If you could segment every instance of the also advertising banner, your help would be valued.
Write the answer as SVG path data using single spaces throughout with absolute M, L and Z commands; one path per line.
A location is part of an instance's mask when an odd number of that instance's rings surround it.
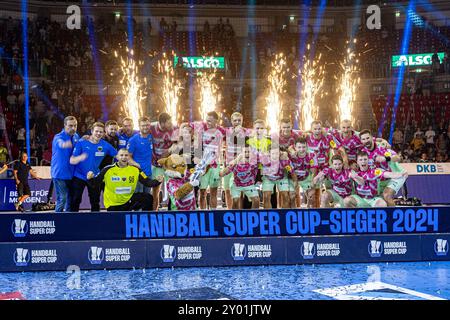
M 399 67 L 403 65 L 405 66 L 416 67 L 430 65 L 432 64 L 432 57 L 434 53 L 423 53 L 421 54 L 400 55 L 396 55 L 392 56 L 391 60 L 392 64 L 392 67 Z M 440 52 L 438 53 L 437 53 L 441 64 L 443 61 L 445 56 L 444 52 Z

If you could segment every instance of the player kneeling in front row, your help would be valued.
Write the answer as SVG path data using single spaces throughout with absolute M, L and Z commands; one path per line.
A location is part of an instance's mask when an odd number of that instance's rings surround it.
M 260 201 L 258 191 L 255 185 L 258 168 L 258 163 L 250 161 L 250 152 L 248 147 L 243 149 L 243 152 L 235 159 L 230 162 L 228 167 L 224 169 L 220 172 L 220 176 L 223 177 L 230 173 L 234 173 L 231 179 L 230 188 L 232 199 L 232 209 L 241 209 L 241 193 L 243 193 L 249 198 L 252 203 L 252 208 L 259 208 Z
M 361 150 L 357 155 L 357 163 L 359 168 L 359 172 L 351 172 L 350 176 L 356 183 L 356 194 L 348 197 L 343 200 L 346 207 L 386 207 L 387 205 L 386 201 L 382 198 L 377 196 L 378 192 L 378 184 L 381 179 L 395 179 L 404 177 L 407 178 L 407 172 L 391 172 L 378 168 L 372 170 L 369 166 L 369 158 L 367 153 Z
M 138 181 L 148 187 L 154 187 L 160 184 L 164 179 L 162 175 L 158 176 L 156 180 L 152 180 L 145 175 L 141 170 L 136 167 L 129 165 L 130 156 L 127 149 L 120 149 L 116 157 L 118 162 L 113 165 L 105 167 L 96 177 L 92 171 L 87 173 L 87 180 L 97 188 L 103 180 L 105 184 L 104 195 L 104 204 L 108 211 L 124 211 L 137 210 L 141 209 L 147 211 L 153 210 L 153 196 L 147 193 L 134 193 Z
M 327 190 L 321 195 L 320 204 L 321 208 L 332 207 L 331 203 L 333 203 L 335 207 L 344 207 L 344 199 L 352 194 L 353 187 L 353 183 L 350 178 L 351 170 L 344 167 L 344 163 L 343 159 L 340 155 L 336 155 L 332 157 L 332 167 L 323 169 L 313 180 L 313 184 L 321 183 L 326 177 L 330 181 L 332 185 L 331 189 Z

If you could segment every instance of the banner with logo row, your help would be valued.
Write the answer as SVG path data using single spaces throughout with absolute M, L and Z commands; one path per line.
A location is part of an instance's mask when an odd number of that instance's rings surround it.
M 448 207 L 403 207 L 401 208 L 365 209 L 343 209 L 291 210 L 285 209 L 265 211 L 265 210 L 246 211 L 233 210 L 210 212 L 138 212 L 128 213 L 124 212 L 106 213 L 19 214 L 0 214 L 0 242 L 66 241 L 95 240 L 163 239 L 178 238 L 220 238 L 274 236 L 375 234 L 450 233 L 450 211 Z
M 396 207 L 398 208 L 292 210 L 288 209 L 268 210 L 229 210 L 210 212 L 205 211 L 193 212 L 133 212 L 37 214 L 0 214 L 0 242 L 69 241 L 102 240 L 165 239 L 260 237 L 332 235 L 398 234 L 450 233 L 450 207 Z
M 130 241 L 95 241 L 16 243 L 0 243 L 0 271 L 53 271 L 73 269 L 109 269 L 132 268 L 177 267 L 255 265 L 338 263 L 351 263 L 450 260 L 448 253 L 450 234 L 432 234 L 428 235 L 389 235 L 322 237 L 295 237 L 212 239 L 144 240 Z

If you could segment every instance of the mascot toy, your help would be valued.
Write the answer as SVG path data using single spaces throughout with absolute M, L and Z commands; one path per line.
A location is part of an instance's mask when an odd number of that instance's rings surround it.
M 165 170 L 165 174 L 168 179 L 167 182 L 167 188 L 170 199 L 170 206 L 169 210 L 196 210 L 196 202 L 194 188 L 199 185 L 199 180 L 195 179 L 190 179 L 191 174 L 187 167 L 186 161 L 184 157 L 177 154 L 172 154 L 168 157 L 159 159 L 158 162 L 163 168 Z

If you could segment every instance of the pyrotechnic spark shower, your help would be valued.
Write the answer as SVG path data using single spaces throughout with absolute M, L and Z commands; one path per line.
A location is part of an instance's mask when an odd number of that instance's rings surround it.
M 206 119 L 207 113 L 212 111 L 216 111 L 218 105 L 222 98 L 221 94 L 219 92 L 219 87 L 214 81 L 216 74 L 215 70 L 211 71 L 213 72 L 208 73 L 204 71 L 200 73 L 197 79 L 200 87 L 200 101 L 201 115 L 202 119 Z
M 164 52 L 163 58 L 158 64 L 158 68 L 160 73 L 162 73 L 162 97 L 164 104 L 165 108 L 165 112 L 172 116 L 174 123 L 176 123 L 180 120 L 179 117 L 178 107 L 179 97 L 181 93 L 182 86 L 180 81 L 176 77 L 174 68 L 172 60 L 168 58 Z
M 279 122 L 282 115 L 282 111 L 283 105 L 282 96 L 284 88 L 286 84 L 285 76 L 286 70 L 286 60 L 282 53 L 276 55 L 274 60 L 271 64 L 271 69 L 269 74 L 267 78 L 269 86 L 269 90 L 268 94 L 266 98 L 266 120 L 267 124 L 270 128 L 271 133 L 279 132 Z
M 358 75 L 359 71 L 358 65 L 359 61 L 355 53 L 349 47 L 347 50 L 347 54 L 344 60 L 340 65 L 342 73 L 338 81 L 339 84 L 337 88 L 338 100 L 337 108 L 338 120 L 340 123 L 343 120 L 350 120 L 353 124 L 354 120 L 353 113 L 355 101 L 356 101 L 357 86 L 360 82 L 360 79 Z M 356 44 L 356 38 L 352 41 Z
M 324 66 L 321 60 L 321 55 L 314 59 L 309 59 L 309 53 L 305 53 L 304 58 L 303 69 L 299 70 L 302 86 L 301 100 L 299 101 L 297 115 L 301 127 L 305 130 L 311 130 L 311 123 L 318 118 L 318 111 L 317 98 L 322 97 L 325 93 L 322 89 L 324 81 Z M 308 52 L 311 49 L 309 43 L 307 46 Z
M 120 57 L 121 63 L 122 79 L 119 81 L 122 86 L 122 93 L 124 97 L 124 101 L 122 108 L 124 113 L 133 120 L 134 128 L 135 130 L 139 129 L 138 122 L 139 118 L 143 115 L 142 105 L 142 101 L 146 99 L 143 88 L 147 85 L 147 78 L 140 79 L 139 74 L 139 67 L 144 63 L 141 61 L 136 62 L 134 58 L 134 51 L 126 48 L 127 56 L 126 60 L 122 57 Z M 118 54 L 116 50 L 114 53 L 116 58 L 118 58 Z

